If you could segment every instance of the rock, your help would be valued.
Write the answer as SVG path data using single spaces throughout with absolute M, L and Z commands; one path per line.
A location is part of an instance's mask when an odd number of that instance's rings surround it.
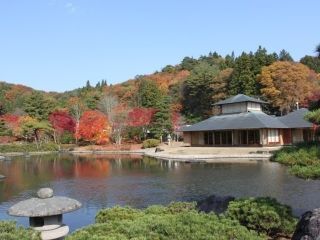
M 53 190 L 50 188 L 42 188 L 38 190 L 37 195 L 39 198 L 44 199 L 53 197 Z
M 0 174 L 0 180 L 5 179 L 7 177 L 5 176 Z
M 155 150 L 155 152 L 159 152 L 164 151 L 164 149 L 157 147 Z
M 218 214 L 223 213 L 227 209 L 229 202 L 234 200 L 235 198 L 231 196 L 220 196 L 212 195 L 207 198 L 203 200 L 197 202 L 197 209 L 206 213 L 212 212 L 212 211 Z
M 5 157 L 4 156 L 0 156 L 0 161 L 3 160 L 5 160 Z
M 312 210 L 314 211 L 309 211 L 303 214 L 301 218 L 296 227 L 296 229 L 293 235 L 292 240 L 319 240 L 320 238 L 320 208 L 316 209 Z

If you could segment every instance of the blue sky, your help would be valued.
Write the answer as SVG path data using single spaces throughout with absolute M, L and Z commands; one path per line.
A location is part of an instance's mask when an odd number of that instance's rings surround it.
M 227 0 L 223 1 L 203 0 L 116 0 L 112 1 L 84 0 L 75 1 L 71 0 L 1 0 L 0 5 L 0 80 L 27 85 L 41 90 L 62 91 L 83 86 L 88 79 L 94 84 L 101 79 L 107 79 L 108 83 L 118 83 L 134 77 L 138 74 L 152 73 L 168 64 L 177 64 L 186 56 L 198 57 L 214 50 L 223 55 L 233 52 L 237 55 L 244 51 L 255 51 L 260 44 L 269 51 L 279 51 L 286 48 L 297 61 L 306 54 L 314 56 L 314 48 L 320 43 L 319 20 L 320 1 L 316 0 L 303 1 L 299 0 Z

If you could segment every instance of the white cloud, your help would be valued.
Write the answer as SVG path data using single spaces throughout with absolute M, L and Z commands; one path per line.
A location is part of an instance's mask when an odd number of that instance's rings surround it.
M 71 13 L 74 13 L 76 10 L 76 8 L 73 3 L 69 2 L 65 4 L 65 8 Z

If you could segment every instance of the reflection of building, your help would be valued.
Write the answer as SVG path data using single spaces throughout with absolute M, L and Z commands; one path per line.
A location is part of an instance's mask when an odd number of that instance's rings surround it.
M 182 130 L 185 142 L 195 146 L 199 146 L 203 145 L 212 146 L 235 145 L 235 146 L 252 145 L 261 146 L 290 144 L 305 141 L 311 140 L 315 137 L 312 129 L 313 125 L 309 122 L 303 119 L 308 109 L 301 109 L 282 117 L 276 117 L 265 114 L 262 110 L 261 105 L 266 103 L 266 102 L 241 94 L 240 94 L 214 104 L 220 108 L 220 115 L 214 116 L 210 118 L 183 129 Z

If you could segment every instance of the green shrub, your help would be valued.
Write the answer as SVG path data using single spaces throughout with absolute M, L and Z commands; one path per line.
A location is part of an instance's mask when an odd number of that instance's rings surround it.
M 148 139 L 144 141 L 143 140 L 142 147 L 145 148 L 150 148 L 157 147 L 160 143 L 160 141 L 156 139 Z
M 315 142 L 305 143 L 298 144 L 294 146 L 289 147 L 285 147 L 275 152 L 274 156 L 272 157 L 272 161 L 275 161 L 290 167 L 289 172 L 292 174 L 302 178 L 320 178 L 320 148 L 319 143 Z
M 42 143 L 37 146 L 35 143 L 13 143 L 11 144 L 6 144 L 0 145 L 0 153 L 17 152 L 29 152 L 48 151 L 57 151 L 59 150 L 59 146 L 57 144 L 53 143 Z
M 0 239 L 3 240 L 40 240 L 40 234 L 30 229 L 26 229 L 22 227 L 17 227 L 15 223 L 16 222 L 8 221 L 0 221 Z
M 75 138 L 73 134 L 73 133 L 66 131 L 62 134 L 62 135 L 60 139 L 61 144 L 70 144 L 75 143 Z
M 264 233 L 270 236 L 275 236 L 279 234 L 283 234 L 288 235 L 293 233 L 297 220 L 292 216 L 292 212 L 290 206 L 283 205 L 278 202 L 274 199 L 266 197 L 262 197 L 258 198 L 247 198 L 235 200 L 230 202 L 227 210 L 225 214 L 227 217 L 239 221 L 241 225 L 245 226 L 249 229 L 254 230 L 260 233 Z
M 124 207 L 116 206 L 112 208 L 103 209 L 98 212 L 95 219 L 96 223 L 105 223 L 109 221 L 120 220 L 133 220 L 143 213 L 141 211 L 141 210 L 134 209 L 128 206 Z
M 144 210 L 137 210 L 127 207 L 122 208 L 118 207 L 102 210 L 97 214 L 97 222 L 104 222 L 102 223 L 97 223 L 79 230 L 67 237 L 67 240 L 85 240 L 89 239 L 98 240 L 179 240 L 228 240 L 232 239 L 245 240 L 255 240 L 266 239 L 266 237 L 257 235 L 259 234 L 249 230 L 245 227 L 240 225 L 238 221 L 226 218 L 223 216 L 220 217 L 214 214 L 209 214 L 199 213 L 194 210 L 195 203 L 173 203 L 166 207 L 162 206 L 151 206 Z

